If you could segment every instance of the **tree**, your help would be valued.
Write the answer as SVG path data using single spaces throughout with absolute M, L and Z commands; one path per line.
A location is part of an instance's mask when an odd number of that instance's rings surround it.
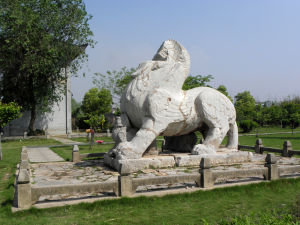
M 231 102 L 233 101 L 231 97 L 229 95 L 227 89 L 224 85 L 220 85 L 217 89 L 219 91 L 225 95 L 225 96 L 229 98 Z
M 75 71 L 80 67 L 80 63 L 87 59 L 84 49 L 88 45 L 93 46 L 92 33 L 89 27 L 88 22 L 91 17 L 86 12 L 84 3 L 80 0 L 16 0 L 10 1 L 4 0 L 0 0 L 0 74 L 2 74 L 0 82 L 0 94 L 5 102 L 15 101 L 25 110 L 31 111 L 31 117 L 28 128 L 30 130 L 35 130 L 34 124 L 37 112 L 42 112 L 51 111 L 52 105 L 61 99 L 61 95 L 65 90 L 66 73 L 62 72 L 62 68 L 70 67 L 71 72 Z
M 113 104 L 117 107 L 119 107 L 121 94 L 122 94 L 126 87 L 132 79 L 132 75 L 136 70 L 135 68 L 131 68 L 129 69 L 126 67 L 122 67 L 120 71 L 112 70 L 113 71 L 108 70 L 105 74 L 99 73 L 95 73 L 93 78 L 93 82 L 99 89 L 104 88 L 110 91 L 112 95 L 113 99 Z
M 84 98 L 82 104 L 82 110 L 86 116 L 88 118 L 84 121 L 94 128 L 101 128 L 102 130 L 105 121 L 104 114 L 111 112 L 112 104 L 112 95 L 111 95 L 109 90 L 102 88 L 99 92 L 98 88 L 91 88 L 84 96 Z
M 281 106 L 283 113 L 283 126 L 289 125 L 287 126 L 289 126 L 293 129 L 299 126 L 300 124 L 300 101 L 298 97 L 291 99 L 287 99 L 281 102 L 280 106 Z
M 235 103 L 234 103 L 237 114 L 237 121 L 248 120 L 252 120 L 252 122 L 255 118 L 256 112 L 256 102 L 254 98 L 250 93 L 249 91 L 243 91 L 245 92 L 238 93 L 235 97 Z
M 21 109 L 21 108 L 17 103 L 13 102 L 7 104 L 0 102 L 0 128 L 4 128 L 9 122 L 20 117 L 21 115 L 20 111 Z
M 207 86 L 209 87 L 208 83 L 213 79 L 214 79 L 212 75 L 202 76 L 203 75 L 190 76 L 192 75 L 188 76 L 184 83 L 182 88 L 183 90 L 187 90 L 198 87 L 203 86 Z

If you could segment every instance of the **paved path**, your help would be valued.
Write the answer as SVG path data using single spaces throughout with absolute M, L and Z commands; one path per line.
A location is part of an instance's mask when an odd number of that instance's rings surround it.
M 62 158 L 47 147 L 39 147 L 37 148 L 27 148 L 29 159 L 30 162 L 53 162 L 64 161 L 64 159 Z
M 51 139 L 53 139 L 64 144 L 69 144 L 67 145 L 72 144 L 70 145 L 74 144 L 74 145 L 78 144 L 82 144 L 82 142 L 79 142 L 73 141 L 69 139 L 59 137 L 51 136 Z

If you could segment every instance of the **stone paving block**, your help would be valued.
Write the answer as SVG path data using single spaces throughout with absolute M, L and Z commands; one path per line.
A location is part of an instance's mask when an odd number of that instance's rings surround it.
M 31 162 L 51 162 L 64 161 L 64 159 L 62 158 L 47 147 L 42 147 L 38 148 L 27 148 L 28 155 L 30 163 Z

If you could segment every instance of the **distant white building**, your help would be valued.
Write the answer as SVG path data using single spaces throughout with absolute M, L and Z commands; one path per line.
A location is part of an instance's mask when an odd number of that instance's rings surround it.
M 63 71 L 66 75 L 67 79 L 67 83 L 65 91 L 62 95 L 61 101 L 53 105 L 52 112 L 50 113 L 38 114 L 35 123 L 35 128 L 46 131 L 51 135 L 57 135 L 72 134 L 72 127 L 71 96 L 71 92 L 70 85 L 71 85 L 69 69 L 63 69 Z M 22 117 L 12 121 L 4 128 L 3 132 L 4 136 L 23 136 L 25 131 L 27 131 L 30 119 L 30 112 L 28 111 L 23 113 Z

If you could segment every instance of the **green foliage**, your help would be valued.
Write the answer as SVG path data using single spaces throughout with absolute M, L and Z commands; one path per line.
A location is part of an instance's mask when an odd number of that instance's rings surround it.
M 16 0 L 10 1 L 4 0 L 0 0 L 0 69 L 2 76 L 0 84 L 0 94 L 5 102 L 15 101 L 26 110 L 31 110 L 31 119 L 29 127 L 32 130 L 37 110 L 44 112 L 51 110 L 53 104 L 59 100 L 61 95 L 65 90 L 65 86 L 66 74 L 62 72 L 62 68 L 69 66 L 73 72 L 77 70 L 82 62 L 86 60 L 87 56 L 84 52 L 86 45 L 93 46 L 94 42 L 91 38 L 92 34 L 88 22 L 91 16 L 87 14 L 84 3 L 80 0 Z
M 299 126 L 300 124 L 300 98 L 298 97 L 296 97 L 292 99 L 287 99 L 281 102 L 280 105 L 282 109 L 283 122 L 283 126 L 289 126 L 293 129 Z
M 224 85 L 220 85 L 217 89 L 219 91 L 227 97 L 228 97 L 231 102 L 234 100 L 230 97 L 232 96 L 229 96 L 227 89 Z
M 240 127 L 243 131 L 245 133 L 249 132 L 255 128 L 259 126 L 258 125 L 255 121 L 249 120 L 243 120 L 239 122 L 239 125 Z
M 109 90 L 102 88 L 99 92 L 98 88 L 91 88 L 84 96 L 84 98 L 82 104 L 82 109 L 85 114 L 90 115 L 98 115 L 107 113 L 111 111 L 112 99 L 112 97 Z
M 101 130 L 100 131 L 104 128 L 105 121 L 106 123 L 105 117 L 102 113 L 101 115 L 91 115 L 90 114 L 89 119 L 83 121 L 88 124 L 89 124 L 89 126 L 97 130 Z
M 72 129 L 80 128 L 81 129 L 86 129 L 90 127 L 83 121 L 87 119 L 87 118 L 84 114 L 81 108 L 82 106 L 81 102 L 76 102 L 76 101 L 73 97 L 71 102 L 72 112 Z
M 82 104 L 82 110 L 86 118 L 85 122 L 95 129 L 102 129 L 104 128 L 105 120 L 104 114 L 111 112 L 112 106 L 112 97 L 109 90 L 102 88 L 99 92 L 98 88 L 91 88 L 85 95 Z
M 6 126 L 9 122 L 20 117 L 21 115 L 20 111 L 21 109 L 21 108 L 17 103 L 13 102 L 7 104 L 0 102 L 0 128 L 2 128 Z
M 99 89 L 104 88 L 110 90 L 111 93 L 113 98 L 113 104 L 118 107 L 120 103 L 120 97 L 123 92 L 128 84 L 131 80 L 132 79 L 132 75 L 136 70 L 135 68 L 131 68 L 129 69 L 125 67 L 122 67 L 120 71 L 112 70 L 113 71 L 108 70 L 105 74 L 99 73 L 95 73 L 93 78 L 93 82 Z
M 203 75 L 190 76 L 192 75 L 188 76 L 184 83 L 182 88 L 183 90 L 187 90 L 198 87 L 203 86 L 207 86 L 209 87 L 208 83 L 213 79 L 214 79 L 212 75 L 202 76 Z
M 235 107 L 237 114 L 237 121 L 239 122 L 243 120 L 254 120 L 256 113 L 255 109 L 256 105 L 256 102 L 254 98 L 250 93 L 249 91 L 243 91 L 245 92 L 238 93 L 235 97 Z
M 259 213 L 251 213 L 251 215 L 243 215 L 237 216 L 227 221 L 222 221 L 217 224 L 222 225 L 258 225 L 256 224 L 271 225 L 275 224 L 278 225 L 296 225 L 300 224 L 296 221 L 296 217 L 286 210 L 284 210 L 288 212 L 283 212 L 280 210 L 272 210 L 274 211 Z

